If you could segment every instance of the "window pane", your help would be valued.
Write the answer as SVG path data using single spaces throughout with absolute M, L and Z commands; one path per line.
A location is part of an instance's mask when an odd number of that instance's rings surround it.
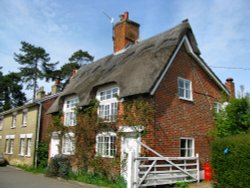
M 187 146 L 190 150 L 193 146 L 192 145 L 192 140 L 188 140 L 188 146 Z
M 179 88 L 179 95 L 180 97 L 184 97 L 184 89 Z
M 118 88 L 114 88 L 112 91 L 112 98 L 118 97 L 117 96 L 118 92 Z
M 178 87 L 180 88 L 184 88 L 184 81 L 181 79 L 179 79 L 178 82 Z
M 185 157 L 186 151 L 185 153 L 185 149 L 181 149 L 181 157 Z
M 181 139 L 181 147 L 182 149 L 186 147 L 186 140 L 185 139 Z
M 185 89 L 191 90 L 190 89 L 190 82 L 189 81 L 185 81 Z
M 191 99 L 190 92 L 189 90 L 186 90 L 186 94 L 185 98 L 190 99 Z

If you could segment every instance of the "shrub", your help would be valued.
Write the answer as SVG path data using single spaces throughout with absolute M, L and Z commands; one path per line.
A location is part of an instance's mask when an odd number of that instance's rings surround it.
M 49 148 L 47 143 L 46 143 L 40 142 L 42 143 L 39 143 L 37 151 L 37 165 L 39 168 L 43 168 L 47 167 L 48 161 L 48 152 Z
M 70 161 L 69 157 L 65 155 L 60 154 L 50 159 L 50 161 L 47 173 L 48 176 L 52 176 L 65 177 L 69 174 L 70 170 L 71 170 Z
M 214 172 L 214 177 L 216 183 L 217 181 L 216 187 L 221 188 L 244 188 L 249 186 L 250 178 L 249 173 L 250 175 L 250 168 L 249 170 L 250 162 L 250 134 L 239 134 L 239 135 L 224 137 L 226 138 L 218 138 L 213 142 L 212 147 L 212 165 Z M 228 148 L 228 152 L 224 151 Z
M 119 164 L 120 164 L 118 160 L 114 159 L 110 159 L 99 157 L 95 157 L 90 161 L 90 165 L 89 172 L 91 172 L 99 176 L 101 176 L 108 179 L 110 181 L 115 182 L 119 176 L 120 174 Z

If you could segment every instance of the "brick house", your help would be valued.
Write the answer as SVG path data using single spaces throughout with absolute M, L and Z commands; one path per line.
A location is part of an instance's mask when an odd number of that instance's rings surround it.
M 233 80 L 229 78 L 225 86 L 208 66 L 200 56 L 200 52 L 189 22 L 186 20 L 169 30 L 145 40 L 138 41 L 139 35 L 139 24 L 129 19 L 127 12 L 120 16 L 120 21 L 114 27 L 114 53 L 98 60 L 91 64 L 86 65 L 79 69 L 77 74 L 70 82 L 49 110 L 49 113 L 58 113 L 61 109 L 64 113 L 64 126 L 77 126 L 76 118 L 73 108 L 77 105 L 81 107 L 88 106 L 91 100 L 95 98 L 100 102 L 98 112 L 98 116 L 104 120 L 112 122 L 113 117 L 124 112 L 123 104 L 132 99 L 143 98 L 151 103 L 155 109 L 153 122 L 147 128 L 147 134 L 138 139 L 151 148 L 165 156 L 172 157 L 191 157 L 199 152 L 201 168 L 208 159 L 210 151 L 209 148 L 209 132 L 214 125 L 214 120 L 213 118 L 214 110 L 222 100 L 222 93 L 230 97 L 230 93 L 234 93 Z M 135 143 L 130 125 L 123 125 L 117 121 L 118 132 L 100 132 L 96 136 L 96 153 L 104 158 L 117 157 L 123 157 L 129 147 L 136 148 L 136 153 L 141 153 L 141 147 Z M 74 137 L 73 132 L 65 136 L 62 146 L 62 153 L 70 155 L 74 155 L 74 142 L 70 141 L 69 137 Z M 59 153 L 58 149 L 59 139 L 56 132 L 52 134 L 50 153 L 51 157 Z M 137 131 L 142 132 L 146 130 L 138 125 Z M 124 133 L 122 138 L 118 138 L 117 133 L 120 132 Z M 121 139 L 116 143 L 114 139 Z M 119 95 L 119 100 L 114 96 Z
M 48 127 L 51 122 L 51 115 L 46 113 L 51 105 L 55 100 L 59 94 L 58 85 L 52 85 L 52 93 L 46 96 L 42 86 L 37 93 L 37 97 L 34 101 L 27 103 L 22 106 L 11 109 L 0 113 L 0 153 L 3 153 L 5 158 L 9 164 L 14 165 L 27 165 L 29 166 L 36 165 L 37 161 L 37 156 L 36 149 L 38 148 L 38 144 L 41 142 L 49 143 L 48 131 Z

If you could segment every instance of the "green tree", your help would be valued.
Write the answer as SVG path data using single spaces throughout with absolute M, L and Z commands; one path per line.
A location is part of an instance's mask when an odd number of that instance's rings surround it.
M 11 108 L 23 105 L 26 101 L 26 99 L 25 95 L 22 91 L 22 89 L 23 89 L 21 80 L 20 75 L 19 73 L 15 73 L 13 72 L 6 75 L 3 75 L 1 71 L 0 73 L 0 111 L 3 111 L 11 109 Z
M 247 96 L 237 99 L 232 99 L 226 107 L 226 108 L 216 115 L 216 122 L 215 135 L 221 137 L 238 134 L 244 132 L 248 132 L 250 127 L 250 101 L 248 97 Z
M 36 95 L 36 89 L 38 85 L 38 79 L 43 79 L 45 78 L 47 80 L 51 79 L 51 75 L 53 74 L 53 71 L 57 63 L 49 63 L 50 59 L 49 54 L 41 47 L 37 47 L 33 45 L 23 41 L 21 43 L 22 47 L 20 49 L 21 53 L 17 54 L 18 53 L 14 53 L 14 60 L 24 67 L 22 67 L 20 69 L 23 81 L 28 84 L 27 85 L 27 89 L 33 89 L 33 100 L 35 99 Z
M 68 60 L 68 63 L 64 64 L 59 70 L 54 71 L 54 74 L 53 79 L 67 80 L 70 76 L 71 75 L 73 70 L 75 69 L 79 69 L 82 66 L 90 63 L 93 62 L 94 58 L 94 57 L 90 55 L 87 51 L 77 50 L 79 51 L 74 52 Z
M 84 65 L 82 64 L 87 64 L 92 62 L 94 59 L 94 57 L 90 55 L 87 51 L 82 51 L 81 49 L 73 53 L 71 57 L 69 59 L 69 63 L 74 63 L 79 65 L 80 66 Z

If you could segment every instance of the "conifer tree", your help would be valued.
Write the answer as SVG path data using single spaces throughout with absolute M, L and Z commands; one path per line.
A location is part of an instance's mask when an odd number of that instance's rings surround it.
M 50 59 L 49 54 L 41 47 L 37 47 L 33 45 L 23 41 L 22 40 L 21 45 L 22 45 L 20 49 L 21 53 L 17 54 L 18 53 L 14 53 L 14 60 L 19 63 L 22 67 L 20 67 L 20 68 L 22 79 L 26 84 L 27 82 L 27 89 L 33 89 L 33 100 L 35 100 L 36 94 L 36 90 L 38 86 L 38 80 L 45 79 L 48 81 L 50 79 L 54 69 L 57 63 L 49 63 Z

